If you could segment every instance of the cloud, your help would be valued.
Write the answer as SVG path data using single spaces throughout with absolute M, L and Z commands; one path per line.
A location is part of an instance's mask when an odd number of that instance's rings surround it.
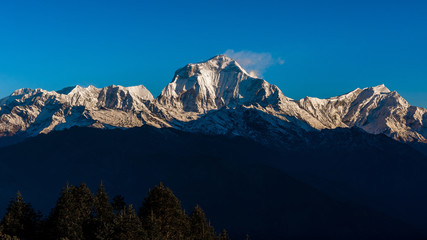
M 237 52 L 231 49 L 229 49 L 223 54 L 237 61 L 244 69 L 248 71 L 251 76 L 258 77 L 262 77 L 262 75 L 266 70 L 269 67 L 273 65 L 278 64 L 282 65 L 285 61 L 281 58 L 273 58 L 271 54 L 266 52 L 262 53 L 258 53 L 250 51 L 239 51 Z

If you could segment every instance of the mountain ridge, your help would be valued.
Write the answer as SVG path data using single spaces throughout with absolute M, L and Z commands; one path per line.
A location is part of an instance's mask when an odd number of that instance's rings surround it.
M 277 86 L 269 83 L 263 79 L 252 76 L 234 60 L 224 55 L 218 55 L 204 62 L 189 64 L 177 70 L 172 80 L 155 99 L 143 85 L 127 87 L 113 85 L 103 88 L 74 86 L 55 91 L 48 91 L 40 89 L 18 89 L 9 96 L 0 100 L 0 137 L 17 135 L 24 136 L 34 136 L 41 133 L 47 133 L 53 130 L 60 130 L 74 126 L 86 126 L 100 128 L 127 128 L 148 125 L 160 128 L 171 127 L 183 130 L 190 129 L 195 125 L 194 121 L 203 121 L 208 114 L 223 109 L 230 109 L 238 111 L 242 108 L 252 108 L 278 118 L 284 122 L 294 123 L 291 127 L 300 126 L 305 131 L 315 131 L 327 129 L 358 127 L 371 134 L 384 134 L 396 140 L 404 142 L 420 142 L 427 143 L 427 109 L 412 106 L 395 91 L 391 91 L 383 84 L 375 87 L 359 88 L 342 95 L 325 99 L 310 97 L 296 100 L 286 97 Z M 197 124 L 214 130 L 217 123 L 211 119 L 207 122 Z

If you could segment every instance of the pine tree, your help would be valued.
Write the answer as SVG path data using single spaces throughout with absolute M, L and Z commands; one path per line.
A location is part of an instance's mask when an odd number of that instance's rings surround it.
M 151 190 L 146 198 L 140 211 L 140 216 L 142 220 L 144 228 L 147 231 L 149 239 L 157 239 L 162 238 L 170 240 L 181 239 L 186 239 L 189 234 L 189 220 L 182 209 L 180 202 L 169 188 L 164 187 L 161 182 L 160 185 Z
M 146 233 L 143 229 L 142 224 L 140 220 L 137 216 L 135 211 L 131 205 L 128 207 L 126 207 L 120 211 L 118 215 L 114 218 L 113 225 L 113 229 L 112 233 L 110 237 L 105 239 L 120 240 L 142 240 L 147 239 Z
M 117 214 L 126 207 L 126 203 L 123 196 L 121 195 L 117 195 L 113 198 L 112 202 L 112 206 L 115 213 Z
M 193 210 L 191 214 L 190 215 L 191 235 L 192 239 L 197 240 L 214 240 L 216 237 L 214 230 L 214 229 L 209 223 L 206 218 L 205 214 L 201 208 L 197 205 Z
M 80 240 L 85 239 L 85 227 L 90 223 L 93 203 L 93 196 L 88 187 L 83 182 L 79 187 L 71 186 L 64 188 L 60 197 L 48 220 L 47 228 L 50 232 L 48 238 L 53 239 L 58 239 L 62 238 L 70 240 Z
M 10 201 L 7 211 L 2 221 L 2 233 L 7 235 L 14 236 L 25 239 L 36 239 L 38 234 L 37 229 L 40 222 L 41 217 L 41 213 L 36 213 L 30 204 L 25 202 L 20 192 L 18 192 L 16 198 Z
M 218 239 L 221 240 L 230 240 L 230 239 L 226 230 L 224 228 L 222 232 L 218 237 Z
M 96 195 L 94 199 L 93 216 L 92 222 L 90 227 L 88 227 L 88 234 L 94 239 L 106 239 L 112 232 L 113 225 L 113 221 L 115 216 L 113 210 L 113 208 L 109 201 L 109 198 L 102 183 L 101 183 Z

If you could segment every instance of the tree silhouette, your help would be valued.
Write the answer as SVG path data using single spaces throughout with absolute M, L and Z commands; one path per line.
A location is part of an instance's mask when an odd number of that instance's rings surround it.
M 68 185 L 63 190 L 59 199 L 48 220 L 48 226 L 50 233 L 48 237 L 51 239 L 56 239 L 65 238 L 71 240 L 78 240 L 85 239 L 85 228 L 90 222 L 94 197 L 84 182 L 78 187 Z
M 197 205 L 193 210 L 190 215 L 190 225 L 191 235 L 192 239 L 199 240 L 212 240 L 216 239 L 216 235 L 215 234 L 214 229 L 207 220 L 205 214 L 201 208 Z
M 89 233 L 93 239 L 107 239 L 108 236 L 112 234 L 113 229 L 113 221 L 115 216 L 114 214 L 112 205 L 110 204 L 108 194 L 106 193 L 104 185 L 101 183 L 99 188 L 94 199 L 93 214 L 93 219 L 91 224 Z
M 126 203 L 123 196 L 121 195 L 117 195 L 113 198 L 112 202 L 112 206 L 115 213 L 117 214 L 126 207 Z
M 147 239 L 146 233 L 143 229 L 142 224 L 140 220 L 137 216 L 135 211 L 131 205 L 128 207 L 126 207 L 122 210 L 119 213 L 114 219 L 113 228 L 112 234 L 110 239 L 115 240 L 142 240 Z
M 55 206 L 47 219 L 41 221 L 41 214 L 34 211 L 30 204 L 24 202 L 22 195 L 18 192 L 16 198 L 11 200 L 9 205 L 0 225 L 0 239 L 11 240 L 21 239 L 42 240 L 132 240 L 230 240 L 225 230 L 217 238 L 214 229 L 207 220 L 204 212 L 199 206 L 195 207 L 189 217 L 185 213 L 178 199 L 169 188 L 164 187 L 162 183 L 149 192 L 143 203 L 138 217 L 132 205 L 126 206 L 122 197 L 118 195 L 113 202 L 119 211 L 114 208 L 113 204 L 109 202 L 109 198 L 104 186 L 101 183 L 95 197 L 85 183 L 77 187 L 68 184 L 62 190 Z
M 10 202 L 1 224 L 3 233 L 11 236 L 15 236 L 19 238 L 30 239 L 36 239 L 38 234 L 37 230 L 41 217 L 41 213 L 36 213 L 30 204 L 25 203 L 23 198 L 20 192 L 18 191 L 15 199 L 12 199 Z
M 226 230 L 224 228 L 222 232 L 218 237 L 218 239 L 221 240 L 230 240 L 230 239 Z
M 149 239 L 158 239 L 159 236 L 172 240 L 179 239 L 184 239 L 188 237 L 189 233 L 189 220 L 182 209 L 180 202 L 169 188 L 164 187 L 161 182 L 160 185 L 151 190 L 145 199 L 142 207 L 140 210 L 140 216 L 143 222 L 144 229 L 147 231 Z

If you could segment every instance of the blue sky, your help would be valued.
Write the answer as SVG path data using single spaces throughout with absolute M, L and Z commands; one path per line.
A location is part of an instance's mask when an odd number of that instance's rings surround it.
M 298 99 L 307 95 L 324 98 L 342 94 L 358 87 L 376 86 L 383 83 L 392 90 L 396 90 L 412 104 L 427 108 L 427 1 L 269 1 L 105 1 L 17 1 L 2 1 L 0 8 L 0 98 L 8 95 L 15 89 L 25 87 L 54 90 L 73 85 L 93 85 L 100 87 L 114 84 L 127 86 L 143 84 L 156 96 L 172 78 L 175 70 L 191 62 L 198 62 L 222 53 L 232 53 L 248 63 L 258 61 L 260 65 L 248 65 L 268 81 L 279 86 L 286 96 Z

